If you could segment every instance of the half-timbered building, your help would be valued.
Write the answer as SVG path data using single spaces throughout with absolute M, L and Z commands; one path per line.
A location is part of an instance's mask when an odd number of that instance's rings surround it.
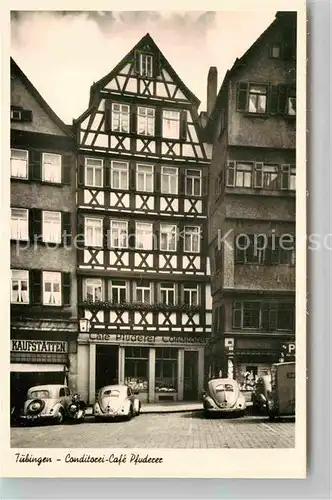
M 202 142 L 198 114 L 199 101 L 184 84 L 149 35 L 147 33 L 111 72 L 91 86 L 89 107 L 74 123 L 77 136 L 78 160 L 78 307 L 81 328 L 78 340 L 78 376 L 80 392 L 92 403 L 99 387 L 114 382 L 126 382 L 139 391 L 142 401 L 177 400 L 196 400 L 203 385 L 204 363 L 204 347 L 211 330 L 211 301 L 207 252 L 207 182 L 209 158 Z

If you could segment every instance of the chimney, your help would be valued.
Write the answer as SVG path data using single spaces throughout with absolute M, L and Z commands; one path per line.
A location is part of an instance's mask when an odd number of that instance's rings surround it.
M 218 77 L 217 68 L 213 66 L 212 65 L 209 70 L 207 82 L 207 115 L 210 116 L 214 106 L 217 94 L 217 89 Z

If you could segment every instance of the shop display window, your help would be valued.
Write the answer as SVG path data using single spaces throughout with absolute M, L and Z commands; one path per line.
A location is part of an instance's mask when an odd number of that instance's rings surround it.
M 149 352 L 149 348 L 141 347 L 125 347 L 125 383 L 135 392 L 148 392 L 148 370 Z
M 155 378 L 155 392 L 162 393 L 172 393 L 177 392 L 177 383 L 178 361 L 178 348 L 157 348 L 156 351 Z

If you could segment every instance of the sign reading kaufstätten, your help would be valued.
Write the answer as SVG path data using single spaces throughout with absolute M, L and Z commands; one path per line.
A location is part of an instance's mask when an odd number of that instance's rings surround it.
M 65 341 L 55 341 L 33 340 L 11 340 L 11 352 L 23 352 L 46 353 L 68 353 L 68 343 Z

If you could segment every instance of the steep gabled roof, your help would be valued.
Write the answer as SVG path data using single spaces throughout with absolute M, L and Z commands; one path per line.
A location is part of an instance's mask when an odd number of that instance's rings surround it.
M 40 106 L 54 123 L 68 136 L 73 137 L 73 132 L 57 115 L 47 103 L 34 86 L 15 61 L 11 56 L 10 61 L 10 68 L 11 74 L 16 75 L 23 83 L 26 87 L 28 91 L 35 99 Z

